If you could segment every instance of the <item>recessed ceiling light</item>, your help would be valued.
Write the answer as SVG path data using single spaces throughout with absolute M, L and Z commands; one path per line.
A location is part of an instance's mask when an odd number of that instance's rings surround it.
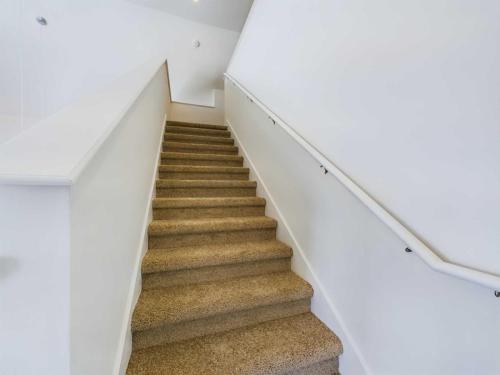
M 193 2 L 197 3 L 199 0 L 193 0 Z

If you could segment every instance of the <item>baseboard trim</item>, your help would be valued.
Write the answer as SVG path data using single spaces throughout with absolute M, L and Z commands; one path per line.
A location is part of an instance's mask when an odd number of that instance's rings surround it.
M 155 185 L 158 174 L 158 170 L 161 158 L 162 142 L 165 131 L 167 119 L 167 113 L 165 113 L 162 125 L 162 132 L 157 151 L 157 155 L 153 171 L 148 205 L 144 216 L 142 228 L 143 237 L 140 242 L 134 266 L 135 275 L 131 279 L 129 287 L 129 293 L 127 299 L 127 303 L 122 322 L 122 328 L 117 351 L 113 373 L 115 375 L 125 375 L 132 350 L 132 343 L 131 320 L 134 309 L 139 297 L 142 288 L 141 269 L 142 258 L 147 250 L 148 242 L 147 230 L 152 218 L 152 202 L 156 194 Z
M 302 273 L 296 272 L 312 285 L 315 291 L 313 299 L 322 299 L 328 307 L 333 318 L 337 323 L 342 332 L 342 336 L 343 341 L 347 341 L 357 358 L 366 375 L 371 375 L 374 373 L 370 370 L 365 358 L 362 354 L 352 335 L 346 325 L 345 322 L 334 303 L 328 295 L 325 288 L 317 275 L 314 271 L 302 248 L 293 233 L 287 221 L 275 201 L 269 189 L 261 177 L 251 158 L 230 121 L 227 117 L 225 121 L 235 140 L 235 142 L 244 157 L 245 162 L 257 181 L 257 188 L 258 194 L 262 195 L 267 201 L 266 212 L 270 207 L 275 215 L 274 219 L 278 220 L 278 229 L 283 228 L 283 231 L 278 230 L 276 237 L 284 242 L 289 242 L 292 247 L 297 250 L 293 255 L 300 257 L 307 269 L 310 277 Z M 312 310 L 321 320 L 321 314 L 317 314 L 313 303 Z M 334 327 L 328 327 L 333 330 Z

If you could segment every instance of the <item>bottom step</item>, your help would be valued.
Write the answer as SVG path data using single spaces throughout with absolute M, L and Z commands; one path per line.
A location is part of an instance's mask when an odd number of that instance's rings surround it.
M 263 323 L 257 325 L 170 344 L 134 351 L 129 363 L 127 375 L 193 374 L 216 375 L 228 374 L 235 375 L 277 374 L 300 375 L 304 374 L 333 375 L 337 373 L 337 358 L 342 352 L 342 346 L 339 339 L 311 313 L 307 313 Z

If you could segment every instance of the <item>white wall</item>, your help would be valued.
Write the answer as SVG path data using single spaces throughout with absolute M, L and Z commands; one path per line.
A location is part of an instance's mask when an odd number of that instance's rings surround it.
M 341 337 L 345 350 L 340 362 L 341 372 L 346 375 L 374 374 L 379 375 L 466 375 L 470 374 L 495 375 L 500 373 L 500 358 L 497 353 L 500 342 L 500 302 L 489 289 L 432 271 L 414 255 L 404 252 L 405 245 L 356 198 L 331 175 L 323 175 L 317 162 L 278 126 L 273 125 L 265 114 L 232 84 L 226 83 L 226 115 L 228 122 L 244 153 L 253 177 L 259 181 L 259 194 L 267 198 L 267 214 L 278 219 L 278 237 L 292 246 L 294 251 L 292 268 L 312 284 L 315 290 L 312 305 L 313 312 Z
M 111 82 L 156 55 L 167 56 L 169 63 L 173 100 L 205 105 L 214 105 L 213 90 L 223 88 L 222 76 L 239 36 L 238 32 L 198 23 L 147 7 L 137 5 L 125 0 L 89 1 L 55 0 L 40 1 L 32 0 L 7 0 L 0 13 L 0 52 L 0 115 L 3 120 L 0 124 L 0 143 L 67 105 Z M 46 16 L 49 26 L 41 26 L 34 20 L 37 15 Z M 201 48 L 195 49 L 192 44 L 193 39 L 201 40 Z
M 447 260 L 500 274 L 500 258 L 498 250 L 500 242 L 500 174 L 498 170 L 500 129 L 500 50 L 497 46 L 500 35 L 500 3 L 490 0 L 427 0 L 408 2 L 393 0 L 375 2 L 366 0 L 340 1 L 317 0 L 276 2 L 256 0 L 228 70 L 233 76 L 369 193 Z
M 224 125 L 224 90 L 214 90 L 214 107 L 199 106 L 195 106 L 187 104 L 175 102 L 171 103 L 170 108 L 170 120 L 174 121 L 198 123 L 202 123 L 218 125 Z
M 69 187 L 6 186 L 0 184 L 0 374 L 13 375 L 50 374 L 65 375 L 69 373 L 70 310 L 69 305 L 70 291 L 69 252 L 70 234 Z

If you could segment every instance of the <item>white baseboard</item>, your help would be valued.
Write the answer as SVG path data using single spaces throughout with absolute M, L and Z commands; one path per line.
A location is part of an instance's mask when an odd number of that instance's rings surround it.
M 319 278 L 314 271 L 302 248 L 293 233 L 283 214 L 278 207 L 266 184 L 261 177 L 251 158 L 235 130 L 232 126 L 230 120 L 225 120 L 246 163 L 250 170 L 251 175 L 257 182 L 257 194 L 266 199 L 266 213 L 278 221 L 277 238 L 283 242 L 290 244 L 294 250 L 292 265 L 292 270 L 311 284 L 315 292 L 313 297 L 311 309 L 314 314 L 318 316 L 330 329 L 341 336 L 344 346 L 350 346 L 360 366 L 366 375 L 372 375 L 372 371 L 368 367 L 367 362 L 346 325 L 334 303 L 325 291 L 326 290 Z M 329 317 L 325 315 L 325 308 L 328 309 Z M 332 321 L 336 322 L 335 326 L 327 323 Z M 359 372 L 354 375 L 361 375 Z
M 124 312 L 122 323 L 122 329 L 119 341 L 113 374 L 116 375 L 125 375 L 132 350 L 132 343 L 131 320 L 134 309 L 139 297 L 142 287 L 141 269 L 142 259 L 148 248 L 148 226 L 152 219 L 152 202 L 156 195 L 155 185 L 158 174 L 158 170 L 161 158 L 161 154 L 163 139 L 165 131 L 167 118 L 167 114 L 165 113 L 162 126 L 162 133 L 157 151 L 157 155 L 152 176 L 151 187 L 149 195 L 149 202 L 145 212 L 142 228 L 143 237 L 140 242 L 134 267 L 135 276 L 132 277 L 130 282 L 126 308 Z

